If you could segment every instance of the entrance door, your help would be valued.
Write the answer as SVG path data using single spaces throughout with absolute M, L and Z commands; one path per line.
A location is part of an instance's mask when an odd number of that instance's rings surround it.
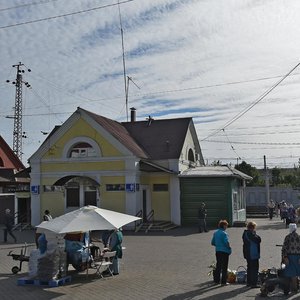
M 20 223 L 30 223 L 31 218 L 30 201 L 32 199 L 28 198 L 18 198 L 18 218 L 17 222 Z
M 84 196 L 84 203 L 85 207 L 86 205 L 90 205 L 97 206 L 97 204 L 96 191 L 85 191 Z
M 142 191 L 142 204 L 143 218 L 143 222 L 146 222 L 147 220 L 147 191 L 148 190 L 144 189 Z

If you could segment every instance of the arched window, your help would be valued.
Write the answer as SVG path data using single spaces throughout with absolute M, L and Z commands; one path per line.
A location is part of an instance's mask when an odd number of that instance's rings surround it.
M 189 149 L 188 154 L 188 160 L 192 162 L 196 161 L 195 160 L 194 154 L 192 149 Z
M 94 148 L 88 143 L 84 142 L 79 142 L 72 147 L 69 153 L 69 157 L 71 158 L 84 157 L 92 157 L 96 156 L 96 152 Z
M 102 156 L 101 150 L 97 142 L 94 140 L 90 138 L 82 136 L 78 136 L 68 141 L 65 145 L 63 150 L 62 157 L 67 158 L 83 158 L 94 157 L 98 157 Z

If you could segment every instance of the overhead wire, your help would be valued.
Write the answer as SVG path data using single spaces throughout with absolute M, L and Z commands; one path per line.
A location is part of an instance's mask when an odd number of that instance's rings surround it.
M 225 136 L 227 139 L 227 140 L 231 147 L 231 149 L 236 155 L 238 159 L 242 159 L 241 158 L 237 153 L 235 149 L 229 139 L 225 131 L 225 129 L 223 129 L 223 132 Z
M 260 102 L 270 93 L 280 84 L 300 65 L 300 63 L 297 64 L 297 65 L 292 68 L 292 69 L 270 88 L 266 91 L 260 96 L 256 100 L 243 110 L 234 116 L 233 118 L 220 128 L 216 130 L 200 141 L 203 141 L 209 138 L 210 137 L 215 135 L 221 131 L 226 128 L 239 119 L 251 109 Z
M 232 144 L 240 144 L 257 145 L 300 145 L 300 141 L 299 143 L 291 142 L 293 143 L 287 142 L 251 142 L 231 141 Z M 203 140 L 203 142 L 223 143 L 228 143 L 228 141 L 214 140 Z
M 14 9 L 22 8 L 35 5 L 46 4 L 52 2 L 57 1 L 59 0 L 45 0 L 43 1 L 35 2 L 24 4 L 22 4 L 10 7 L 4 8 L 0 8 L 0 12 Z
M 282 77 L 282 75 L 278 76 L 258 78 L 250 80 L 231 82 L 212 85 L 208 85 L 195 87 L 180 89 L 161 91 L 149 93 L 139 94 L 134 94 L 131 96 L 136 97 L 143 97 L 160 94 L 170 93 L 174 92 L 178 92 L 197 89 L 211 88 L 214 87 L 230 85 L 235 84 L 239 84 L 258 81 L 265 80 L 267 80 L 275 78 Z M 74 97 L 78 98 L 83 99 L 90 102 L 98 102 L 112 100 L 120 99 L 124 97 L 125 96 L 116 96 L 107 98 L 107 97 L 104 98 L 94 99 L 82 96 L 83 95 L 77 95 L 68 91 L 67 92 L 65 87 L 61 87 L 55 83 L 51 82 L 48 78 L 45 78 L 39 74 L 38 75 L 39 77 L 49 83 L 58 90 L 61 90 L 63 93 L 71 95 Z M 298 73 L 291 75 L 294 76 L 299 75 L 300 73 Z M 31 76 L 35 77 L 32 73 Z
M 102 9 L 115 6 L 118 5 L 128 3 L 133 1 L 135 0 L 124 0 L 124 1 L 116 3 L 106 5 L 92 8 L 88 9 L 60 15 L 33 20 L 19 23 L 12 24 L 4 26 L 0 26 L 0 29 L 4 29 L 13 27 L 25 25 L 39 22 L 51 20 L 59 18 L 71 16 L 93 11 Z

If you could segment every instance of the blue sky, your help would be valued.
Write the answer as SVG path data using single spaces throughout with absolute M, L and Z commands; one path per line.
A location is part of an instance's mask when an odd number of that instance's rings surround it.
M 129 107 L 137 108 L 137 120 L 143 120 L 150 115 L 155 119 L 186 117 L 193 117 L 205 161 L 209 164 L 216 160 L 226 163 L 236 164 L 239 158 L 258 167 L 263 167 L 263 155 L 267 156 L 268 167 L 294 167 L 300 156 L 300 100 L 300 66 L 262 100 L 257 100 L 300 62 L 300 21 L 299 16 L 300 2 L 295 0 L 135 0 L 120 5 L 124 41 L 126 72 L 137 86 L 129 82 Z M 126 114 L 119 12 L 116 0 L 76 0 L 22 1 L 2 0 L 0 4 L 0 109 L 1 135 L 12 146 L 13 120 L 5 117 L 13 114 L 15 91 L 14 86 L 6 83 L 6 79 L 15 80 L 15 70 L 12 66 L 20 61 L 33 71 L 24 73 L 24 79 L 32 85 L 32 90 L 23 89 L 23 129 L 27 137 L 23 142 L 23 162 L 32 155 L 46 138 L 40 131 L 49 132 L 56 125 L 60 125 L 75 111 L 78 106 L 119 121 L 126 121 Z M 82 11 L 89 10 L 89 12 L 11 27 L 6 26 Z M 230 125 L 225 126 L 255 101 L 259 102 Z M 33 4 L 18 7 L 22 4 Z

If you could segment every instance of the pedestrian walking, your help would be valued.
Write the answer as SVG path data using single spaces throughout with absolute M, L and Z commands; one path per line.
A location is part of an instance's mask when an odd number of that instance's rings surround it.
M 214 282 L 218 284 L 221 282 L 221 285 L 227 285 L 227 275 L 229 259 L 229 255 L 231 254 L 231 248 L 229 242 L 229 238 L 227 233 L 226 230 L 228 226 L 228 222 L 225 220 L 220 220 L 218 225 L 218 229 L 214 232 L 213 237 L 211 241 L 211 245 L 215 246 L 216 256 L 216 268 L 213 274 L 214 280 Z
M 260 252 L 260 246 L 261 240 L 260 236 L 256 234 L 256 228 L 257 224 L 251 221 L 247 223 L 247 228 L 243 233 L 242 237 L 243 241 L 243 255 L 247 262 L 247 285 L 251 287 L 252 288 L 257 288 L 259 266 Z
M 7 242 L 7 234 L 8 234 L 13 238 L 15 243 L 17 242 L 17 240 L 15 236 L 12 232 L 13 227 L 14 223 L 14 218 L 12 214 L 11 213 L 10 209 L 7 208 L 5 211 L 4 222 L 5 227 L 4 230 L 4 242 Z
M 44 213 L 43 219 L 44 221 L 48 221 L 52 220 L 52 217 L 49 210 L 45 210 Z
M 199 232 L 202 233 L 203 231 L 208 232 L 207 227 L 206 219 L 207 215 L 207 210 L 204 202 L 202 202 L 199 209 L 198 213 L 199 223 Z

